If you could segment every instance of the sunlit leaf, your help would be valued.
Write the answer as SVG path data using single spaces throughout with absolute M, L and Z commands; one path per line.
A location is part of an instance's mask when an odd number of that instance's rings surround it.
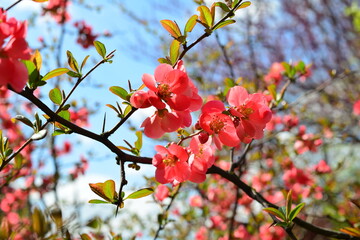
M 63 100 L 61 92 L 58 88 L 53 88 L 55 89 L 51 89 L 49 93 L 49 97 L 52 102 L 58 105 L 60 105 L 61 104 Z
M 290 211 L 291 213 L 292 201 L 292 190 L 290 190 L 287 195 L 286 200 L 286 212 L 285 210 L 286 215 L 286 219 L 289 219 Z
M 47 2 L 49 0 L 33 0 L 31 1 L 38 2 Z
M 236 10 L 248 7 L 251 5 L 251 2 L 247 1 L 240 4 L 240 5 Z
M 76 73 L 80 73 L 78 64 L 76 60 L 73 56 L 73 54 L 69 51 L 67 51 L 67 53 L 68 63 L 72 70 L 73 69 Z
M 106 48 L 104 44 L 99 41 L 94 41 L 94 45 L 96 49 L 96 50 L 103 59 L 106 57 Z
M 66 68 L 59 68 L 55 69 L 47 73 L 42 79 L 44 81 L 48 80 L 48 79 L 56 77 L 64 74 L 69 72 L 70 70 Z
M 63 110 L 65 111 L 60 111 L 58 114 L 58 115 L 68 121 L 70 121 L 70 112 L 67 110 Z
M 92 240 L 92 238 L 87 234 L 82 234 L 80 235 L 81 239 L 82 240 Z
M 305 203 L 301 203 L 299 204 L 293 209 L 291 211 L 288 218 L 289 221 L 293 221 L 293 220 L 299 213 L 303 208 L 305 205 Z
M 80 67 L 80 71 L 82 71 L 82 70 L 85 65 L 87 61 L 90 56 L 91 55 L 87 55 L 83 60 Z
M 179 56 L 180 42 L 176 40 L 173 40 L 171 45 L 170 46 L 170 58 L 172 66 L 174 64 L 175 64 Z
M 134 192 L 127 196 L 124 200 L 127 199 L 136 199 L 144 197 L 149 195 L 153 193 L 155 191 L 151 188 L 143 188 L 145 189 L 141 189 Z
M 181 32 L 177 24 L 174 22 L 170 20 L 161 20 L 160 22 L 163 27 L 169 32 L 171 36 L 175 38 L 175 39 L 181 36 L 182 36 Z
M 118 86 L 113 86 L 109 88 L 110 91 L 121 98 L 125 100 L 128 100 L 128 95 L 129 95 L 127 91 L 123 88 Z
M 199 17 L 201 22 L 209 28 L 211 28 L 213 24 L 213 17 L 210 10 L 207 6 L 200 6 L 196 9 L 200 12 L 200 16 Z
M 28 126 L 32 127 L 32 128 L 34 127 L 32 122 L 27 118 L 24 116 L 20 115 L 16 115 L 13 119 L 21 122 L 27 125 Z
M 33 231 L 37 234 L 37 236 L 41 238 L 42 237 L 47 233 L 47 224 L 45 218 L 45 217 L 41 211 L 36 206 L 32 214 L 32 227 Z
M 221 2 L 216 2 L 215 5 L 216 6 L 220 7 L 223 11 L 228 12 L 231 10 L 229 8 L 225 3 Z
M 114 200 L 116 196 L 115 183 L 113 180 L 108 180 L 104 182 L 103 187 L 103 191 L 106 197 L 112 201 Z
M 224 21 L 217 25 L 213 30 L 215 30 L 226 26 L 232 24 L 236 22 L 235 20 L 231 19 Z
M 263 209 L 264 211 L 269 213 L 273 215 L 278 217 L 279 218 L 285 221 L 285 216 L 282 212 L 277 209 L 270 207 L 269 208 L 265 208 Z
M 137 137 L 137 140 L 134 144 L 136 149 L 140 150 L 142 147 L 142 131 L 138 131 L 135 133 Z
M 88 202 L 94 204 L 109 204 L 112 202 L 104 201 L 105 200 L 91 199 L 93 200 L 89 200 Z
M 30 61 L 32 61 L 34 64 L 37 70 L 40 71 L 42 64 L 42 58 L 40 53 L 39 50 L 35 50 L 34 54 L 32 54 Z
M 195 21 L 199 18 L 198 17 L 197 15 L 194 15 L 190 17 L 187 22 L 185 26 L 185 27 L 184 31 L 187 32 L 191 32 L 195 26 L 197 22 Z

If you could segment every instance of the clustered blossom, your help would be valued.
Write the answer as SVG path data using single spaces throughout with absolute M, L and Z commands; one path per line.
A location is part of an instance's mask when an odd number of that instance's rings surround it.
M 9 84 L 15 91 L 21 91 L 26 84 L 28 77 L 28 73 L 27 69 L 21 60 L 29 60 L 31 51 L 25 39 L 27 31 L 27 22 L 21 22 L 13 18 L 7 18 L 6 14 L 7 13 L 0 9 L 0 70 L 1 74 L 0 79 L 0 87 L 1 85 L 5 86 Z
M 322 144 L 322 139 L 319 138 L 314 135 L 315 134 L 310 133 L 306 133 L 306 126 L 302 125 L 299 128 L 299 133 L 298 131 L 297 139 L 295 142 L 294 147 L 296 151 L 298 154 L 302 154 L 308 151 L 315 152 L 316 152 L 318 147 Z
M 175 132 L 178 128 L 189 127 L 192 121 L 190 113 L 199 110 L 202 104 L 202 100 L 198 93 L 197 89 L 190 78 L 188 76 L 181 60 L 174 68 L 167 64 L 160 64 L 155 70 L 154 76 L 149 74 L 144 74 L 142 78 L 144 85 L 150 89 L 146 92 L 141 90 L 135 92 L 130 99 L 132 105 L 137 108 L 147 108 L 153 105 L 156 109 L 155 113 L 144 121 L 140 127 L 144 127 L 144 131 L 145 135 L 151 138 L 159 138 L 167 132 Z
M 64 0 L 49 0 L 47 6 L 43 8 L 43 14 L 49 13 L 55 20 L 57 23 L 61 24 L 66 22 L 70 20 L 70 15 L 67 11 L 67 7 L 70 3 L 70 1 Z
M 267 75 L 264 76 L 264 80 L 268 85 L 273 84 L 278 85 L 281 81 L 283 77 L 282 73 L 286 71 L 285 70 L 284 66 L 280 63 L 278 62 L 274 62 L 276 63 L 273 63 Z
M 98 34 L 94 34 L 92 31 L 92 27 L 89 25 L 84 21 L 78 21 L 74 23 L 74 25 L 78 31 L 77 43 L 79 43 L 82 47 L 86 49 L 93 45 L 93 43 L 96 39 L 98 36 Z

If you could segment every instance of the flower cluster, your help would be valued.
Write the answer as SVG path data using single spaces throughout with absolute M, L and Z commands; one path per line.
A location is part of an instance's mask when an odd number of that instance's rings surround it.
M 89 25 L 84 21 L 78 21 L 74 23 L 74 25 L 77 29 L 78 30 L 78 34 L 77 43 L 81 45 L 84 49 L 91 47 L 89 46 L 93 46 L 93 43 L 98 36 L 98 34 L 94 34 L 92 31 L 92 27 Z
M 149 74 L 144 74 L 142 78 L 144 85 L 150 89 L 146 92 L 142 90 L 136 91 L 131 97 L 130 101 L 133 106 L 137 108 L 147 108 L 153 105 L 156 109 L 156 112 L 142 123 L 141 127 L 144 127 L 144 131 L 145 135 L 151 138 L 160 138 L 167 132 L 175 132 L 178 128 L 189 127 L 192 121 L 190 113 L 199 110 L 202 104 L 202 100 L 198 93 L 197 89 L 190 78 L 188 76 L 181 60 L 174 68 L 167 64 L 160 64 L 155 70 L 154 76 Z
M 262 93 L 248 94 L 247 90 L 240 86 L 235 86 L 228 91 L 227 100 L 230 106 L 229 111 L 226 111 L 225 106 L 221 101 L 216 100 L 207 102 L 203 107 L 199 120 L 200 127 L 209 135 L 213 136 L 214 142 L 218 149 L 222 149 L 222 145 L 233 147 L 238 146 L 240 142 L 248 143 L 253 139 L 259 139 L 263 137 L 263 131 L 266 125 L 271 119 L 272 113 L 267 104 L 266 98 Z
M 70 3 L 70 1 L 62 0 L 49 0 L 48 4 L 47 6 L 43 8 L 43 14 L 49 13 L 55 20 L 57 23 L 61 24 L 66 22 L 70 20 L 70 15 L 67 11 L 67 7 Z
M 27 22 L 21 22 L 13 18 L 7 18 L 6 13 L 0 9 L 0 70 L 1 74 L 0 79 L 0 86 L 3 85 L 5 86 L 9 84 L 12 88 L 18 92 L 22 90 L 26 83 L 28 78 L 28 72 L 24 64 L 19 60 L 29 60 L 31 51 L 25 39 L 26 34 L 27 30 Z

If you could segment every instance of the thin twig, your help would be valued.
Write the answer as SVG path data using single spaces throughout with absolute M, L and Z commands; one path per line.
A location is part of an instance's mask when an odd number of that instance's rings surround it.
M 22 1 L 23 0 L 18 0 L 18 1 L 14 3 L 4 10 L 7 11 L 8 11 Z

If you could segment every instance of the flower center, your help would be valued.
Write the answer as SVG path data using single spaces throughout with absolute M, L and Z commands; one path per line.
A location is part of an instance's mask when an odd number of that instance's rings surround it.
M 166 166 L 171 167 L 175 166 L 179 159 L 176 156 L 172 155 L 166 155 L 166 156 L 163 160 L 163 162 Z
M 158 96 L 163 99 L 166 99 L 170 97 L 172 93 L 170 90 L 170 86 L 167 84 L 162 83 L 164 84 L 159 84 L 157 88 L 158 90 Z
M 213 118 L 210 124 L 210 129 L 216 133 L 217 134 L 224 128 L 225 124 L 222 120 L 217 117 Z
M 235 110 L 241 114 L 243 116 L 241 117 L 247 119 L 249 118 L 249 114 L 250 115 L 255 111 L 251 108 L 248 108 L 244 105 L 236 107 L 235 106 Z

